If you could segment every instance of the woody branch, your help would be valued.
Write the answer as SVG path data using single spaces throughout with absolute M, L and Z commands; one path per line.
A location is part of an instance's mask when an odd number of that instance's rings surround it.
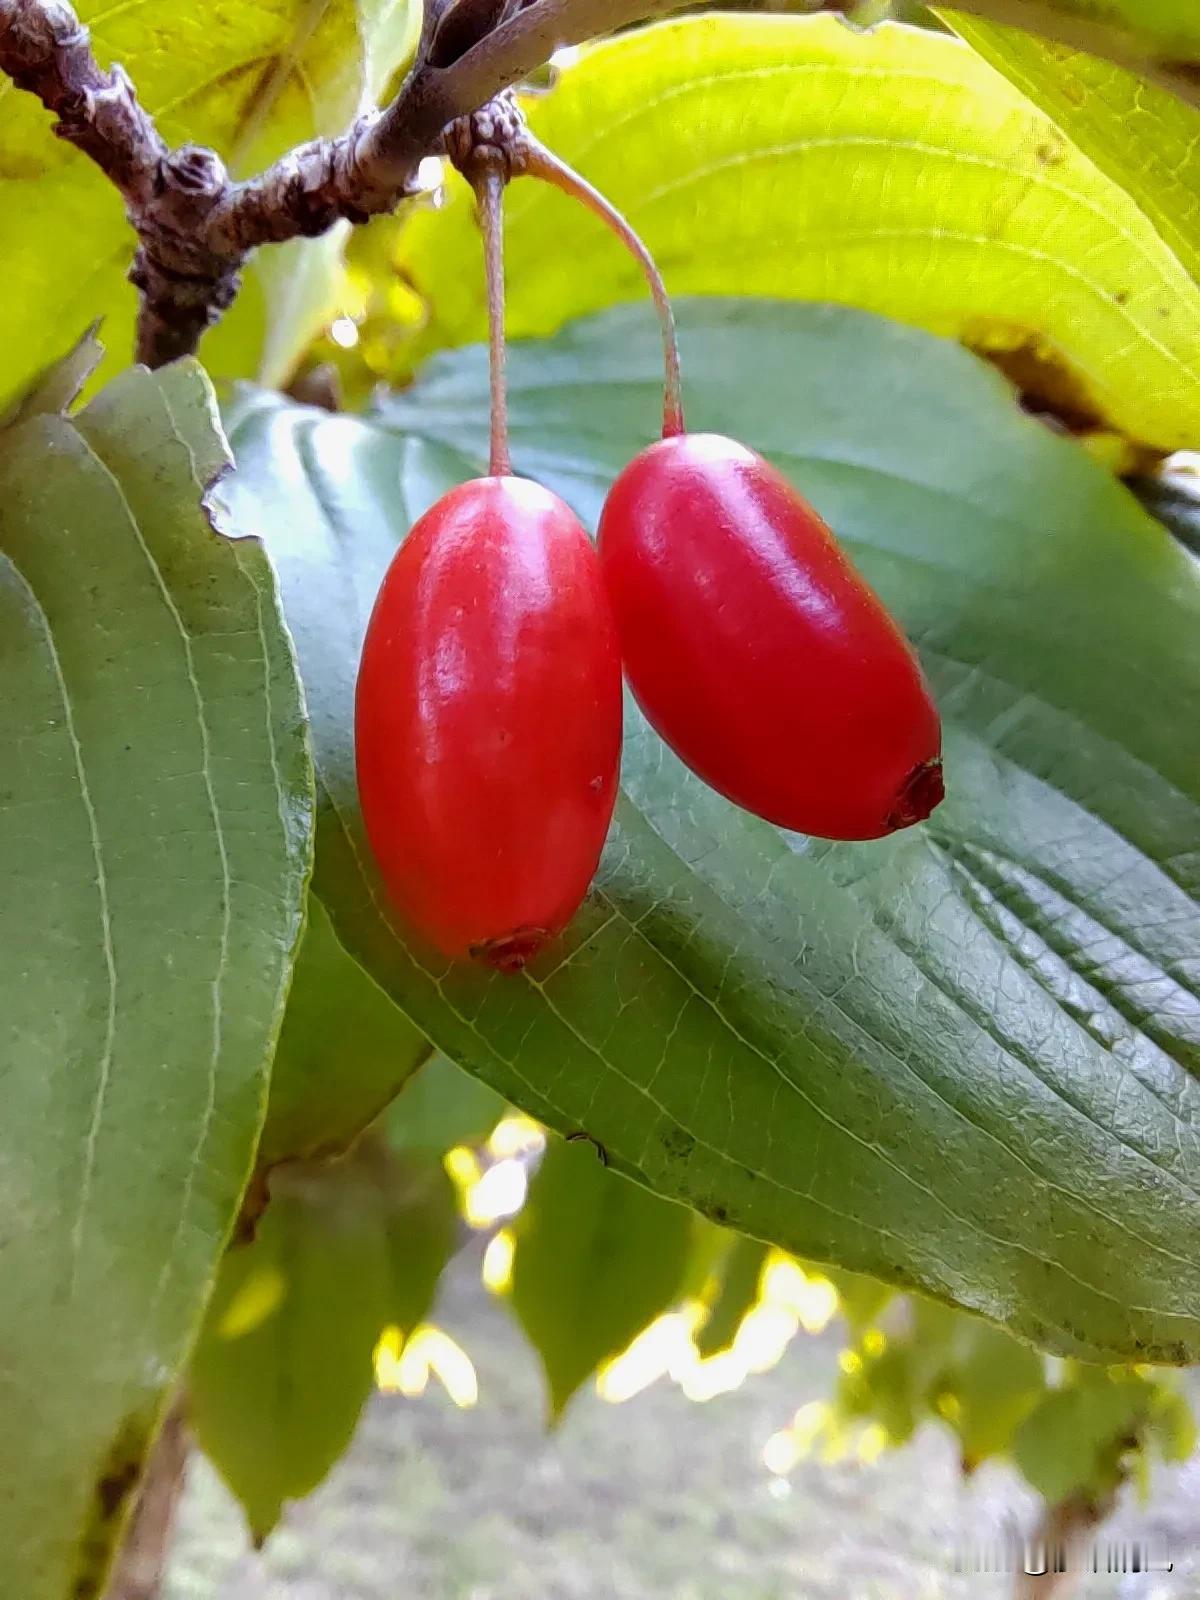
M 361 117 L 339 138 L 315 140 L 294 149 L 256 178 L 234 183 L 217 152 L 194 145 L 169 149 L 120 64 L 104 70 L 93 55 L 89 35 L 66 0 L 0 0 L 0 69 L 57 117 L 56 133 L 94 160 L 120 192 L 138 241 L 130 277 L 141 293 L 136 358 L 152 368 L 194 351 L 203 332 L 233 303 L 247 255 L 262 245 L 321 234 L 342 218 L 357 223 L 394 208 L 411 189 L 421 158 L 441 151 L 444 129 L 544 63 L 556 49 L 669 8 L 660 0 L 428 0 L 425 23 L 413 68 L 394 100 L 384 109 Z

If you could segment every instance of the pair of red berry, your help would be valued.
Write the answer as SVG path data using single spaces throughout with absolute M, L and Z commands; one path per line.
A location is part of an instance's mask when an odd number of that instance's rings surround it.
M 493 473 L 452 490 L 417 522 L 386 574 L 367 632 L 358 681 L 356 723 L 358 779 L 365 826 L 387 886 L 409 925 L 446 955 L 517 971 L 575 915 L 596 870 L 615 804 L 622 733 L 621 668 L 653 728 L 702 779 L 738 805 L 783 827 L 832 839 L 874 839 L 924 819 L 942 798 L 939 720 L 908 642 L 815 511 L 763 457 L 724 437 L 683 432 L 672 317 L 652 262 L 647 267 L 663 318 L 668 360 L 664 438 L 638 455 L 614 482 L 602 514 L 596 549 L 568 505 L 544 488 L 508 472 L 504 409 L 498 183 L 484 204 L 493 341 Z M 571 189 L 612 222 L 608 205 L 570 174 Z M 541 174 L 567 187 L 561 165 L 541 151 Z M 647 266 L 645 251 L 620 218 L 614 225 Z
M 621 659 L 638 702 L 660 735 L 707 783 L 738 804 L 784 827 L 836 839 L 869 839 L 923 819 L 942 798 L 939 721 L 906 640 L 812 509 L 764 459 L 726 438 L 685 434 L 665 439 L 636 457 L 614 484 L 600 521 L 598 557 L 572 510 L 543 486 L 512 476 L 478 478 L 450 492 L 416 523 L 385 578 L 367 634 L 358 686 L 357 751 L 362 814 L 385 880 L 406 920 L 445 953 L 516 970 L 572 918 L 595 872 L 615 804 L 621 738 Z

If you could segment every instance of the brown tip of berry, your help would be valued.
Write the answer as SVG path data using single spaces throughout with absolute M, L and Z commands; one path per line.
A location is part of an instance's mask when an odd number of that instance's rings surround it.
M 908 776 L 887 819 L 887 831 L 897 831 L 925 820 L 942 801 L 945 793 L 941 759 L 934 759 L 917 766 Z
M 514 974 L 520 972 L 545 943 L 549 935 L 546 929 L 539 928 L 524 928 L 507 935 L 492 939 L 471 947 L 470 954 L 473 959 L 502 972 Z

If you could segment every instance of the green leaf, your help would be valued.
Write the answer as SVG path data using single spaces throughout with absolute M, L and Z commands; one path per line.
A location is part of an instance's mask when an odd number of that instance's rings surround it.
M 958 1405 L 952 1421 L 960 1440 L 964 1467 L 972 1469 L 985 1459 L 1009 1450 L 1015 1433 L 1045 1392 L 1044 1359 L 1035 1350 L 997 1329 L 965 1319 L 959 1334 L 953 1368 L 945 1380 Z
M 1146 1439 L 1155 1446 L 1163 1459 L 1168 1462 L 1185 1461 L 1193 1454 L 1197 1443 L 1197 1423 L 1187 1396 L 1176 1387 L 1173 1374 L 1157 1373 L 1153 1379 L 1156 1391 L 1151 1402 L 1146 1423 Z
M 172 0 L 169 5 L 112 5 L 103 0 L 80 0 L 74 9 L 90 30 L 101 65 L 123 64 L 168 142 L 214 146 L 238 177 L 254 172 L 293 146 L 317 135 L 336 134 L 384 88 L 399 63 L 411 53 L 421 8 L 414 0 L 256 0 L 256 4 L 214 7 L 205 0 Z M 117 191 L 86 157 L 53 136 L 51 116 L 35 98 L 0 78 L 0 212 L 5 220 L 0 252 L 6 291 L 0 311 L 0 346 L 5 352 L 0 405 L 54 354 L 64 328 L 103 316 L 111 366 L 132 358 L 136 295 L 124 278 L 136 244 Z M 278 380 L 329 294 L 330 246 L 323 241 L 266 252 L 251 266 L 244 300 L 202 351 L 212 370 Z
M 1030 392 L 1060 411 L 1166 451 L 1200 439 L 1200 291 L 1132 200 L 1066 141 L 1053 122 L 951 36 L 890 26 L 855 34 L 833 17 L 707 15 L 621 36 L 588 52 L 551 93 L 526 102 L 530 125 L 544 141 L 604 191 L 645 237 L 674 293 L 772 295 L 856 305 L 954 337 L 1004 363 Z M 544 184 L 515 183 L 506 200 L 509 330 L 516 339 L 549 334 L 573 317 L 632 299 L 652 318 L 639 268 L 588 211 Z M 484 339 L 485 297 L 473 203 L 465 183 L 454 178 L 447 207 L 418 213 L 401 226 L 389 284 L 401 279 L 423 298 L 427 315 L 407 362 L 434 348 Z
M 341 947 L 319 900 L 310 896 L 306 930 L 298 957 L 272 1074 L 269 1103 L 259 1151 L 260 1169 L 282 1160 L 327 1155 L 345 1150 L 370 1122 L 377 1117 L 431 1053 L 429 1042 Z
M 461 1224 L 456 1190 L 439 1159 L 426 1153 L 406 1152 L 393 1166 L 394 1175 L 391 1202 L 384 1218 L 391 1280 L 387 1306 L 388 1322 L 407 1337 L 426 1319 L 434 1305 L 441 1275 L 457 1246 Z
M 456 1145 L 476 1145 L 484 1142 L 503 1114 L 506 1101 L 486 1084 L 466 1073 L 443 1056 L 435 1055 L 409 1082 L 389 1108 L 384 1119 L 388 1141 L 393 1148 L 440 1155 Z
M 37 376 L 10 406 L 6 415 L 0 418 L 0 428 L 11 426 L 37 415 L 53 416 L 66 414 L 74 407 L 87 383 L 104 358 L 104 349 L 97 336 L 97 328 L 90 327 L 67 355 L 53 362 L 49 368 Z
M 1154 78 L 1182 98 L 1200 103 L 1200 19 L 1191 0 L 1092 0 L 959 0 L 955 9 L 934 8 L 957 28 L 960 11 L 1042 33 L 1053 40 L 1117 61 L 1145 77 Z
M 837 1292 L 839 1313 L 854 1334 L 859 1334 L 875 1324 L 884 1308 L 895 1298 L 895 1288 L 877 1279 L 822 1264 L 818 1269 L 828 1277 Z
M 741 1236 L 728 1229 L 719 1226 L 695 1212 L 692 1217 L 692 1235 L 688 1261 L 680 1289 L 681 1298 L 710 1302 L 720 1291 L 721 1276 L 724 1271 L 727 1258 Z
M 997 376 L 955 346 L 857 312 L 749 301 L 681 306 L 692 425 L 736 434 L 774 458 L 811 496 L 920 646 L 945 718 L 949 798 L 930 825 L 869 846 L 833 846 L 788 836 L 734 809 L 681 769 L 636 717 L 628 723 L 622 802 L 596 890 L 564 938 L 521 979 L 494 978 L 471 966 L 425 970 L 394 930 L 357 815 L 350 730 L 355 663 L 377 584 L 408 523 L 455 481 L 485 469 L 488 403 L 482 351 L 441 358 L 413 390 L 388 405 L 389 427 L 249 395 L 230 424 L 241 469 L 226 488 L 236 524 L 268 537 L 305 677 L 320 783 L 316 885 L 343 943 L 445 1053 L 559 1132 L 587 1131 L 620 1170 L 730 1226 L 793 1252 L 975 1308 L 1042 1346 L 1099 1359 L 1200 1359 L 1200 1272 L 1193 1243 L 1200 1218 L 1200 1003 L 1196 995 L 1200 786 L 1193 731 L 1200 688 L 1200 579 L 1188 555 L 1079 449 L 1022 414 Z M 581 323 L 553 342 L 514 346 L 510 362 L 514 458 L 594 521 L 610 478 L 654 433 L 662 377 L 655 335 L 640 306 Z
M 1134 1373 L 1085 1368 L 1070 1375 L 1065 1386 L 1048 1391 L 1018 1430 L 1012 1446 L 1013 1461 L 1037 1492 L 1052 1504 L 1079 1490 L 1098 1498 L 1114 1490 L 1123 1479 L 1125 1457 L 1139 1446 L 1141 1433 L 1156 1399 L 1153 1382 Z
M 1014 29 L 955 15 L 953 24 L 965 40 L 1053 119 L 1082 151 L 1135 202 L 1195 281 L 1200 281 L 1200 110 L 1110 62 L 1036 38 Z
M 732 1345 L 745 1316 L 757 1302 L 762 1273 L 770 1247 L 746 1236 L 736 1236 L 722 1264 L 718 1291 L 695 1335 L 697 1349 L 702 1357 L 709 1357 L 727 1349 Z
M 210 388 L 194 363 L 153 375 L 131 371 L 70 420 L 38 409 L 0 434 L 0 859 L 0 1173 L 7 1217 L 0 1310 L 0 1478 L 0 1592 L 30 1600 L 99 1595 L 112 1547 L 175 1375 L 185 1359 L 250 1169 L 294 949 L 300 935 L 313 807 L 301 696 L 268 565 L 259 545 L 216 537 L 199 508 L 202 494 L 227 461 Z M 77 385 L 78 366 L 58 384 L 62 399 Z
M 686 1209 L 659 1199 L 606 1167 L 589 1143 L 552 1140 L 530 1185 L 526 1203 L 513 1226 L 515 1241 L 511 1289 L 511 1306 L 541 1360 L 546 1374 L 551 1417 L 558 1419 L 575 1392 L 606 1361 L 616 1356 L 678 1297 L 690 1254 L 691 1222 Z
M 277 1523 L 284 1503 L 314 1489 L 347 1446 L 373 1381 L 372 1351 L 390 1316 L 391 1273 L 378 1173 L 358 1155 L 337 1162 L 280 1168 L 271 1179 L 271 1200 L 253 1243 L 233 1249 L 225 1258 L 191 1368 L 189 1417 L 199 1443 L 242 1504 L 256 1542 L 261 1542 Z

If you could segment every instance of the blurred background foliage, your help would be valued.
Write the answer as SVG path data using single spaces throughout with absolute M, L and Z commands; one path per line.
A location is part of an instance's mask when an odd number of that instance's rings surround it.
M 1195 1421 L 1177 1373 L 1142 1365 L 1098 1367 L 1050 1358 L 971 1315 L 853 1274 L 814 1265 L 720 1227 L 655 1196 L 606 1167 L 603 1152 L 586 1138 L 565 1142 L 496 1100 L 443 1057 L 434 1056 L 347 1155 L 314 1163 L 284 1163 L 270 1174 L 271 1202 L 253 1240 L 230 1251 L 210 1307 L 190 1377 L 192 1421 L 200 1444 L 241 1502 L 256 1541 L 270 1534 L 286 1501 L 315 1489 L 343 1453 L 371 1388 L 413 1397 L 437 1383 L 456 1406 L 471 1407 L 479 1396 L 472 1354 L 437 1322 L 438 1283 L 454 1257 L 474 1237 L 484 1238 L 481 1274 L 486 1289 L 509 1307 L 542 1369 L 548 1421 L 559 1420 L 580 1387 L 590 1383 L 611 1403 L 627 1402 L 655 1382 L 670 1382 L 695 1402 L 712 1400 L 776 1366 L 794 1339 L 841 1327 L 840 1376 L 828 1399 L 808 1402 L 761 1443 L 765 1467 L 783 1478 L 806 1456 L 874 1458 L 930 1423 L 953 1436 L 966 1477 L 988 1460 L 1007 1460 L 1048 1503 L 1077 1502 L 1099 1521 L 1124 1483 L 1146 1485 L 1153 1460 L 1183 1460 L 1196 1445 Z

